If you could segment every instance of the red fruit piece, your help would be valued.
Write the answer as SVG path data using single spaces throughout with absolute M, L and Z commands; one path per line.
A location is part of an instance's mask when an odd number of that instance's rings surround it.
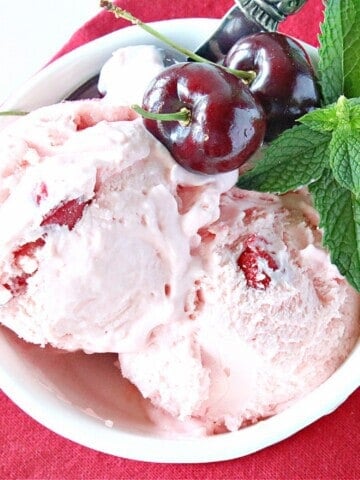
M 259 246 L 254 244 L 254 238 L 252 237 L 245 244 L 245 248 L 238 258 L 237 263 L 243 272 L 245 276 L 248 286 L 257 289 L 265 289 L 269 286 L 271 279 L 269 275 L 264 270 L 270 269 L 274 271 L 278 269 L 278 266 L 271 254 Z M 268 267 L 264 269 L 264 261 Z
M 264 109 L 267 122 L 265 140 L 269 141 L 275 138 L 284 130 L 294 125 L 296 119 L 320 105 L 320 95 L 315 74 L 308 55 L 300 43 L 292 38 L 277 32 L 260 32 L 239 39 L 232 47 L 224 59 L 224 65 L 233 69 L 250 70 L 257 72 L 255 80 L 249 86 L 251 92 Z
M 14 261 L 18 268 L 22 269 L 20 259 L 25 256 L 29 257 L 33 257 L 36 250 L 41 247 L 45 245 L 45 241 L 43 238 L 39 238 L 33 242 L 29 242 L 21 246 L 13 252 Z M 3 286 L 12 293 L 13 297 L 14 296 L 21 294 L 26 290 L 28 277 L 31 277 L 34 272 L 32 273 L 23 272 L 22 274 L 9 279 Z
M 56 224 L 61 226 L 66 225 L 71 231 L 82 216 L 85 207 L 90 201 L 82 202 L 78 199 L 74 199 L 69 201 L 62 204 L 51 211 L 46 215 L 41 223 L 41 226 L 46 226 Z
M 48 194 L 48 191 L 47 186 L 43 181 L 38 187 L 35 193 L 35 200 L 38 206 L 40 204 L 43 199 L 47 198 Z
M 21 246 L 15 251 L 14 250 L 14 255 L 15 259 L 21 256 L 32 256 L 37 248 L 44 246 L 45 242 L 43 238 L 39 238 L 33 242 L 29 242 Z
M 24 275 L 13 277 L 15 278 L 10 279 L 8 283 L 3 284 L 3 285 L 6 289 L 10 291 L 13 296 L 16 296 L 24 292 L 26 288 L 27 284 L 27 279 L 28 279 L 30 275 L 28 274 L 22 274 Z
M 142 106 L 145 111 L 152 114 L 161 114 L 188 113 L 188 120 L 179 121 L 145 118 L 144 123 L 147 129 L 168 148 L 175 160 L 186 169 L 205 174 L 215 174 L 238 169 L 262 145 L 266 126 L 263 109 L 253 96 L 247 86 L 240 79 L 221 68 L 203 63 L 190 62 L 175 64 L 165 69 L 156 76 L 145 91 Z

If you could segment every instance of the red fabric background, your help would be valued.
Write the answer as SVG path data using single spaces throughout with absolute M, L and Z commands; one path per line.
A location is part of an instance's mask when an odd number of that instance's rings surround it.
M 75 444 L 56 435 L 34 421 L 14 405 L 4 394 L 0 392 L 0 479 L 7 479 L 145 479 L 220 479 L 265 480 L 281 479 L 294 480 L 300 479 L 349 480 L 360 479 L 360 389 L 333 413 L 301 431 L 285 441 L 250 456 L 232 461 L 197 465 L 168 465 L 147 463 L 127 460 L 100 453 Z M 172 1 L 160 0 L 153 2 L 146 0 L 123 0 L 120 4 L 145 21 L 185 17 L 221 17 L 232 4 L 231 0 Z M 308 0 L 301 12 L 289 19 L 282 25 L 281 30 L 316 46 L 323 9 L 321 0 Z M 88 22 L 73 35 L 57 55 L 61 55 L 80 45 L 127 24 L 102 11 L 98 16 Z

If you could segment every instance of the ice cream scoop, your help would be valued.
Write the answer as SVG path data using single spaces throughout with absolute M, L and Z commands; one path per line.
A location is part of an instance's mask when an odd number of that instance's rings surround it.
M 242 191 L 234 187 L 238 171 L 213 176 L 190 173 L 177 164 L 161 144 L 145 130 L 142 120 L 129 107 L 119 105 L 105 97 L 100 100 L 68 102 L 42 108 L 14 122 L 1 132 L 0 201 L 0 322 L 28 341 L 42 346 L 49 344 L 68 351 L 111 352 L 118 354 L 121 371 L 156 408 L 151 410 L 152 419 L 162 425 L 165 418 L 196 426 L 198 430 L 209 434 L 235 430 L 281 411 L 326 380 L 342 363 L 351 351 L 359 335 L 359 297 L 339 273 L 321 244 L 322 233 L 318 226 L 318 217 L 305 190 L 281 196 Z
M 235 430 L 280 412 L 326 380 L 341 364 L 353 348 L 359 335 L 359 297 L 331 263 L 328 254 L 321 246 L 321 234 L 317 227 L 318 218 L 305 191 L 279 197 L 233 189 L 221 196 L 219 219 L 200 232 L 202 241 L 192 254 L 201 259 L 203 269 L 194 283 L 193 291 L 188 300 L 188 308 L 180 320 L 156 328 L 144 349 L 119 355 L 122 374 L 134 383 L 159 409 L 158 420 L 165 423 L 164 411 L 185 423 L 197 421 L 209 433 Z
M 219 211 L 219 196 L 236 181 L 236 172 L 221 176 L 203 176 L 188 173 L 176 164 L 164 147 L 150 135 L 134 112 L 126 107 L 112 107 L 105 99 L 97 101 L 69 102 L 40 109 L 12 124 L 1 133 L 0 143 L 2 151 L 0 201 L 0 221 L 4 228 L 0 243 L 0 321 L 26 340 L 42 345 L 48 344 L 69 350 L 82 349 L 89 352 L 121 352 L 143 345 L 155 327 L 173 320 L 183 311 L 188 289 L 198 268 L 190 253 L 200 241 L 198 230 L 216 219 Z

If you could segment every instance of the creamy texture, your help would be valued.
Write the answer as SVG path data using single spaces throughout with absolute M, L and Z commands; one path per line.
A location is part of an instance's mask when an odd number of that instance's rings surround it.
M 359 335 L 359 298 L 333 265 L 322 246 L 317 214 L 304 191 L 277 197 L 233 188 L 238 172 L 208 177 L 188 172 L 174 162 L 167 150 L 145 130 L 142 121 L 126 105 L 141 103 L 142 93 L 150 79 L 163 68 L 161 54 L 152 46 L 136 46 L 116 51 L 101 73 L 100 88 L 106 94 L 103 100 L 68 102 L 40 109 L 14 122 L 0 133 L 0 322 L 26 340 L 43 346 L 47 344 L 70 351 L 80 349 L 90 353 L 117 352 L 122 372 L 154 406 L 148 413 L 160 426 L 194 435 L 234 430 L 277 413 L 327 379 L 347 357 Z
M 191 257 L 191 250 L 199 244 L 198 230 L 218 218 L 220 194 L 234 184 L 235 173 L 209 177 L 186 172 L 173 161 L 167 150 L 144 129 L 142 122 L 127 108 L 110 107 L 102 101 L 87 101 L 42 108 L 13 124 L 1 134 L 0 143 L 5 161 L 1 164 L 1 186 L 0 223 L 5 226 L 0 241 L 0 321 L 26 340 L 43 345 L 47 343 L 70 350 L 81 348 L 89 352 L 118 352 L 141 347 L 155 327 L 176 319 L 184 309 L 189 286 L 198 275 L 199 264 Z M 65 217 L 69 216 L 68 202 L 83 206 L 73 226 L 52 219 L 51 214 L 65 205 Z M 184 206 L 189 188 L 192 193 L 192 203 Z
M 142 104 L 143 94 L 148 85 L 154 77 L 164 69 L 163 59 L 163 55 L 159 49 L 151 45 L 141 45 L 122 48 L 115 51 L 112 56 L 104 65 L 101 70 L 98 84 L 98 88 L 101 93 L 105 95 L 106 101 L 114 105 L 125 105 Z
M 194 290 L 189 299 L 191 316 L 184 315 L 180 321 L 158 327 L 144 349 L 119 356 L 123 374 L 137 385 L 142 393 L 162 409 L 183 420 L 196 419 L 204 425 L 207 433 L 232 430 L 277 413 L 327 379 L 345 359 L 353 347 L 359 334 L 359 297 L 340 275 L 321 246 L 321 234 L 317 227 L 317 215 L 304 191 L 280 197 L 233 189 L 221 196 L 221 215 L 216 222 L 201 231 L 202 244 L 192 253 L 202 259 L 203 270 L 194 283 Z M 243 251 L 255 253 L 250 262 L 238 265 Z M 257 270 L 255 285 L 249 272 L 249 266 Z M 267 277 L 269 282 L 261 283 Z

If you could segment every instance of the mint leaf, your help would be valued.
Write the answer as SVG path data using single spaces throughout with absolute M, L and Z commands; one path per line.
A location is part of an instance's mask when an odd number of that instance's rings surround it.
M 321 33 L 319 37 L 320 44 L 318 69 L 322 93 L 325 104 L 330 104 L 336 101 L 340 95 L 345 95 L 347 98 L 360 96 L 360 59 L 359 55 L 360 47 L 360 4 L 359 0 L 328 0 L 325 12 L 325 17 L 321 29 Z
M 329 161 L 334 177 L 341 186 L 348 189 L 356 195 L 360 196 L 360 164 L 359 160 L 360 156 L 360 109 L 359 98 L 347 100 L 344 96 L 340 96 L 336 103 L 324 108 L 315 110 L 303 116 L 299 121 L 317 132 L 332 132 L 332 135 L 328 151 L 329 157 Z
M 338 268 L 341 274 L 345 276 L 350 284 L 360 292 L 360 200 L 348 190 L 342 187 L 336 182 L 330 169 L 325 169 L 320 179 L 309 186 L 309 189 L 313 196 L 314 204 L 320 215 L 320 227 L 324 229 L 323 244 L 329 248 L 332 261 Z
M 334 177 L 341 186 L 349 190 L 355 195 L 360 196 L 360 164 L 359 160 L 360 156 L 360 138 L 359 134 L 352 131 L 349 126 L 340 126 L 333 132 L 330 144 L 330 164 Z
M 350 125 L 353 130 L 358 130 L 358 133 L 360 133 L 360 105 L 358 105 L 351 108 L 350 121 Z
M 313 130 L 320 132 L 330 132 L 334 130 L 338 124 L 338 120 L 336 112 L 336 103 L 331 105 L 323 108 L 316 109 L 304 115 L 298 119 L 299 122 L 307 126 Z
M 318 108 L 309 112 L 298 119 L 297 121 L 305 125 L 314 130 L 321 132 L 328 132 L 333 131 L 341 124 L 345 125 L 348 124 L 352 129 L 356 129 L 360 131 L 360 97 L 348 99 L 344 96 L 340 96 L 336 103 L 330 105 L 322 108 Z
M 253 169 L 240 176 L 237 183 L 237 187 L 245 189 L 281 193 L 296 189 L 318 179 L 327 163 L 328 155 L 327 149 L 331 139 L 331 134 L 327 132 L 318 132 L 311 129 L 305 125 L 299 125 L 287 130 L 275 140 L 271 144 L 265 151 L 264 157 L 260 159 Z

